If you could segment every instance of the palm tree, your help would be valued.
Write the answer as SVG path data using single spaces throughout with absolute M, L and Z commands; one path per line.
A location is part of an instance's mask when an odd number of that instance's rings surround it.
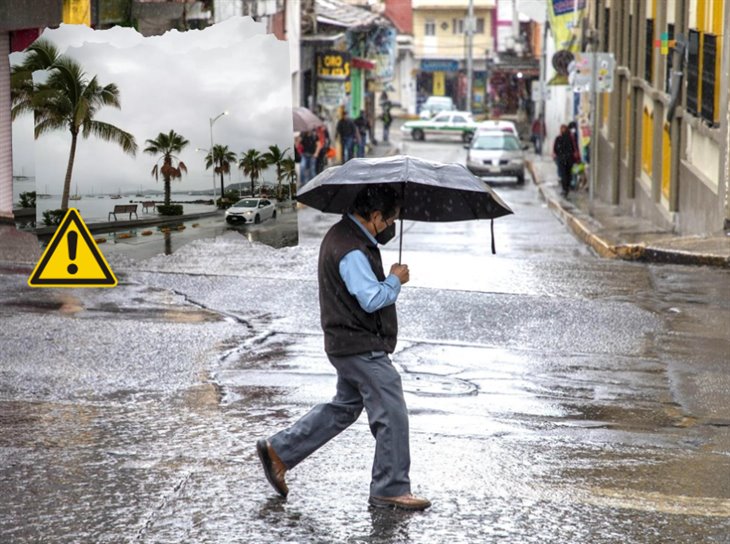
M 215 164 L 214 173 L 220 174 L 221 188 L 221 198 L 224 198 L 224 174 L 230 174 L 230 167 L 232 162 L 235 166 L 236 156 L 235 152 L 229 150 L 227 146 L 216 144 L 209 153 L 205 156 L 206 164 L 206 169 L 208 169 Z
M 27 55 L 21 64 L 13 66 L 11 70 L 11 96 L 12 102 L 11 119 L 15 120 L 19 115 L 33 111 L 32 99 L 34 94 L 33 72 L 50 69 L 60 56 L 56 47 L 46 39 L 38 39 L 26 49 Z
M 120 109 L 119 91 L 116 85 L 112 83 L 102 87 L 95 76 L 88 80 L 80 65 L 74 60 L 64 56 L 57 56 L 50 68 L 50 75 L 45 83 L 32 86 L 30 103 L 24 102 L 23 91 L 18 94 L 15 107 L 16 115 L 22 111 L 34 110 L 35 116 L 35 138 L 58 129 L 68 129 L 71 134 L 71 146 L 65 175 L 61 206 L 63 210 L 67 210 L 74 163 L 79 134 L 85 139 L 92 135 L 120 145 L 124 152 L 134 156 L 137 150 L 137 146 L 134 136 L 111 124 L 93 119 L 102 106 L 110 106 Z M 22 87 L 27 91 L 27 84 Z M 45 61 L 50 61 L 50 55 Z
M 291 200 L 291 187 L 292 183 L 296 183 L 297 176 L 296 171 L 296 163 L 294 159 L 290 157 L 285 157 L 281 162 L 282 173 L 282 177 L 287 183 L 289 190 L 289 197 Z
M 282 162 L 286 157 L 286 152 L 290 150 L 287 148 L 283 151 L 281 151 L 278 145 L 274 144 L 269 146 L 269 151 L 262 155 L 269 165 L 275 165 L 276 169 L 277 189 L 277 195 L 281 195 L 281 183 L 283 178 L 282 169 Z
M 148 139 L 146 142 L 147 146 L 143 152 L 155 155 L 162 155 L 153 168 L 151 173 L 157 181 L 161 173 L 163 177 L 164 187 L 164 205 L 170 206 L 171 179 L 180 179 L 183 172 L 187 173 L 186 165 L 175 155 L 180 152 L 190 143 L 184 137 L 170 130 L 168 134 L 163 133 L 159 133 L 156 139 Z M 177 160 L 177 166 L 173 165 L 173 160 Z M 162 159 L 162 166 L 158 165 Z
M 261 153 L 255 149 L 249 149 L 247 152 L 243 153 L 238 166 L 242 170 L 244 175 L 249 175 L 251 180 L 251 196 L 254 196 L 255 186 L 255 181 L 257 181 L 260 175 L 268 165 L 268 163 Z

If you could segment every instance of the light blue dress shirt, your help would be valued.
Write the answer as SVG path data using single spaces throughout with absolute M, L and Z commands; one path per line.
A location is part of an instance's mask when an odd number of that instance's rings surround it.
M 388 275 L 383 282 L 378 281 L 365 254 L 360 249 L 355 249 L 346 254 L 339 263 L 339 272 L 350 294 L 354 295 L 365 312 L 372 313 L 395 302 L 401 289 L 401 283 L 398 277 L 393 274 Z M 377 244 L 376 240 L 367 230 L 351 213 L 347 215 L 364 232 L 373 243 Z

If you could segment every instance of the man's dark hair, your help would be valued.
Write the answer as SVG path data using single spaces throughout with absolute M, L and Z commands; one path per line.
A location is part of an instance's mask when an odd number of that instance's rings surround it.
M 371 217 L 371 213 L 379 210 L 385 219 L 389 219 L 395 215 L 396 209 L 402 205 L 402 200 L 396 189 L 391 186 L 383 184 L 377 185 L 368 185 L 360 191 L 350 209 L 350 213 L 356 213 L 368 221 Z

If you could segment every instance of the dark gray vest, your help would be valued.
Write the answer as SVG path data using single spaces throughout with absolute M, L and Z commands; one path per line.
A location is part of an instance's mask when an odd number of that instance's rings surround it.
M 385 278 L 379 250 L 349 217 L 344 216 L 341 221 L 334 225 L 324 237 L 320 250 L 318 270 L 321 322 L 324 333 L 325 350 L 328 355 L 341 356 L 377 351 L 394 352 L 397 339 L 397 318 L 395 304 L 387 306 L 374 313 L 368 313 L 363 310 L 356 298 L 349 293 L 346 286 L 339 273 L 339 265 L 342 258 L 351 251 L 357 249 L 365 254 L 377 279 L 382 282 Z

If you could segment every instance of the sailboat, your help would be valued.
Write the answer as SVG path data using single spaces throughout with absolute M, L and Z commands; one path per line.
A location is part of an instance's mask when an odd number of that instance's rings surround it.
M 78 187 L 76 183 L 75 190 L 75 194 L 69 196 L 69 200 L 80 200 L 83 198 L 82 197 L 78 192 Z
M 45 193 L 38 193 L 37 196 L 38 199 L 47 199 L 51 198 L 51 196 L 48 192 L 47 185 L 45 185 Z
M 110 198 L 113 199 L 121 199 L 122 197 L 120 190 L 121 189 L 118 189 L 118 193 L 115 195 L 111 195 Z

